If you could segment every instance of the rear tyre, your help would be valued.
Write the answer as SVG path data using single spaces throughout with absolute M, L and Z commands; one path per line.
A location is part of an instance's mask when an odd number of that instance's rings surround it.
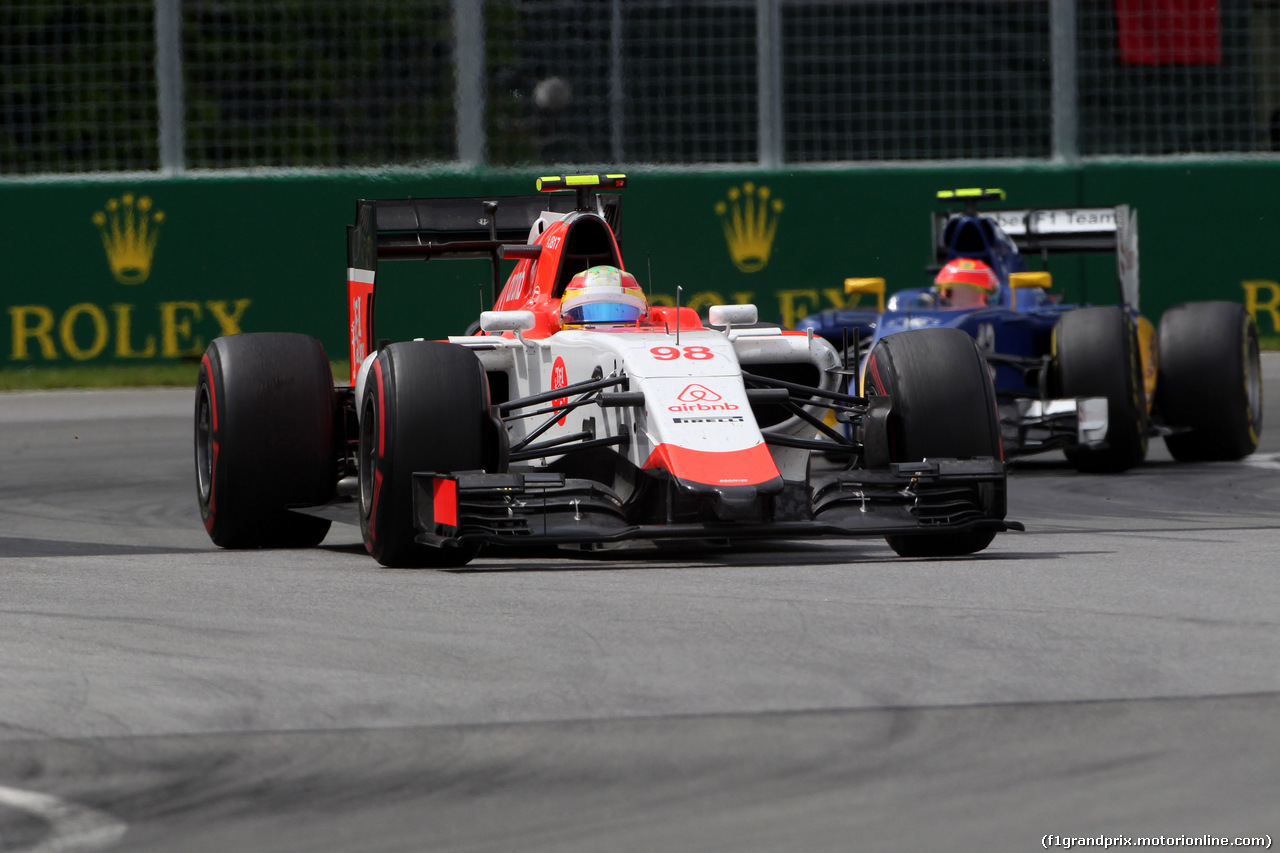
M 1120 473 L 1142 462 L 1147 452 L 1148 413 L 1136 329 L 1122 306 L 1096 306 L 1064 312 L 1054 331 L 1054 348 L 1058 389 L 1063 397 L 1106 397 L 1108 406 L 1107 446 L 1102 448 L 1075 447 L 1066 451 L 1067 458 L 1078 471 L 1089 473 Z
M 412 473 L 493 470 L 497 456 L 485 374 L 476 355 L 465 347 L 439 342 L 417 341 L 392 344 L 380 350 L 371 368 L 362 400 L 359 442 L 360 525 L 367 551 L 382 565 L 390 567 L 459 567 L 476 557 L 478 546 L 438 548 L 416 544 L 412 505 Z
M 1240 459 L 1257 449 L 1262 425 L 1262 393 L 1258 333 L 1254 320 L 1241 304 L 1222 301 L 1181 303 L 1164 311 L 1159 328 L 1159 368 L 1155 404 L 1164 423 L 1171 427 L 1190 427 L 1190 431 L 1164 437 L 1169 451 L 1178 461 L 1220 461 Z
M 195 404 L 195 450 L 197 494 L 204 524 L 213 542 L 224 548 L 308 547 L 320 544 L 330 528 L 329 520 L 293 513 L 287 508 L 322 505 L 336 494 L 335 393 L 329 361 L 319 341 L 307 335 L 284 333 L 246 333 L 214 339 L 201 360 Z
M 867 360 L 865 380 L 867 393 L 887 394 L 894 401 L 889 421 L 891 460 L 897 462 L 912 462 L 934 457 L 986 457 L 1003 458 L 995 394 L 987 364 L 970 336 L 958 329 L 922 329 L 883 337 Z M 994 530 L 977 530 L 963 533 L 887 535 L 887 543 L 902 557 L 934 557 L 970 554 L 986 548 L 996 535 Z M 1003 490 L 983 490 L 983 508 L 989 515 L 1003 519 L 1006 510 Z

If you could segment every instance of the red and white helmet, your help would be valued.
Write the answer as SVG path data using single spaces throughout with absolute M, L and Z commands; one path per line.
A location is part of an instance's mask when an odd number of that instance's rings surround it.
M 987 306 L 990 298 L 997 291 L 997 279 L 992 269 L 982 261 L 968 258 L 957 258 L 947 263 L 936 276 L 933 289 L 942 307 L 967 308 Z
M 612 266 L 595 266 L 575 275 L 565 289 L 561 303 L 561 326 L 586 326 L 600 324 L 635 323 L 648 313 L 648 305 L 642 289 L 631 274 Z

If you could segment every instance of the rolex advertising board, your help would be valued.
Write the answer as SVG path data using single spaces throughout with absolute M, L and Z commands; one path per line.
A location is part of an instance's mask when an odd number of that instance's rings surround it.
M 889 290 L 927 285 L 934 195 L 938 189 L 972 186 L 1001 187 L 1014 208 L 1127 205 L 1141 213 L 1141 306 L 1154 319 L 1166 306 L 1185 299 L 1229 299 L 1248 305 L 1265 336 L 1280 335 L 1280 262 L 1265 235 L 1272 222 L 1263 199 L 1280 180 L 1280 163 L 1011 168 L 881 169 L 783 172 L 635 173 L 623 193 L 623 262 L 657 303 L 686 305 L 702 312 L 715 303 L 755 302 L 763 319 L 788 325 L 821 308 L 858 304 L 841 286 L 849 276 L 884 276 Z M 345 238 L 359 198 L 530 194 L 538 173 L 524 175 L 401 174 L 23 182 L 0 184 L 0 221 L 7 260 L 0 331 L 0 369 L 195 359 L 217 335 L 248 331 L 300 331 L 318 336 L 333 359 L 346 357 Z M 439 337 L 464 331 L 490 301 L 489 265 L 475 260 L 380 264 L 375 323 L 378 338 Z M 1066 257 L 1053 259 L 1054 289 L 1064 301 L 1115 302 L 1115 259 Z
M 238 333 L 253 297 L 229 295 L 222 299 L 142 287 L 152 279 L 153 265 L 166 214 L 149 194 L 126 191 L 105 200 L 89 218 L 101 243 L 100 269 L 77 273 L 68 265 L 69 278 L 84 282 L 97 278 L 105 285 L 99 291 L 80 293 L 76 286 L 57 287 L 53 272 L 76 256 L 74 252 L 51 255 L 44 276 L 34 270 L 21 278 L 26 282 L 44 284 L 28 291 L 33 300 L 12 302 L 7 308 L 11 321 L 10 359 L 15 362 L 73 362 L 112 358 L 121 360 L 172 359 L 196 355 L 211 336 Z M 107 285 L 108 276 L 118 287 Z
M 6 366 L 64 366 L 86 362 L 133 363 L 150 360 L 174 360 L 198 355 L 213 337 L 238 332 L 264 297 L 246 270 L 237 275 L 227 256 L 254 250 L 252 246 L 229 250 L 222 240 L 240 236 L 223 227 L 211 210 L 195 217 L 187 214 L 200 202 L 165 181 L 122 184 L 5 187 L 4 229 L 10 236 L 11 279 L 4 289 L 5 333 L 3 348 Z
M 214 337 L 245 331 L 301 331 L 319 336 L 335 358 L 345 356 L 344 282 L 345 232 L 365 183 L 331 179 L 299 180 L 150 180 L 0 186 L 6 204 L 0 214 L 11 261 L 3 292 L 4 325 L 0 328 L 1 368 L 40 367 L 95 363 L 131 364 L 196 359 Z M 475 297 L 462 303 L 446 291 L 438 300 L 421 302 L 441 333 L 464 327 L 477 314 Z M 391 312 L 399 311 L 397 293 L 387 292 Z M 444 192 L 458 192 L 458 187 L 444 180 Z

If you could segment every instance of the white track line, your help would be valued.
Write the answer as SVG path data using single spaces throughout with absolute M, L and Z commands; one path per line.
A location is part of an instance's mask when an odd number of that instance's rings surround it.
M 51 828 L 49 835 L 42 839 L 34 846 L 24 849 L 20 853 L 72 853 L 76 851 L 94 851 L 111 847 L 120 841 L 127 828 L 125 823 L 104 812 L 65 801 L 50 795 L 19 789 L 0 786 L 0 805 L 5 805 L 34 814 L 48 823 Z
M 1259 454 L 1255 453 L 1242 459 L 1241 462 L 1254 467 L 1269 468 L 1275 468 L 1280 467 L 1280 454 L 1275 453 Z

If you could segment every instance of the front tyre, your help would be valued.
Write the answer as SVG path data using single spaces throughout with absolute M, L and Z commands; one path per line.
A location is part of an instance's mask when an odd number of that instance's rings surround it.
M 477 356 L 467 348 L 442 342 L 416 341 L 392 344 L 379 351 L 366 380 L 360 420 L 359 449 L 360 524 L 366 549 L 380 564 L 390 567 L 459 567 L 472 560 L 479 546 L 436 548 L 416 543 L 412 503 L 412 476 L 416 471 L 441 473 L 493 469 L 496 456 L 494 430 L 489 414 L 488 383 Z
M 886 394 L 893 400 L 889 422 L 890 456 L 894 462 L 911 462 L 937 457 L 971 458 L 984 457 L 1003 458 L 995 394 L 988 366 L 971 337 L 959 329 L 941 328 L 901 332 L 881 339 L 866 362 L 865 392 Z M 934 557 L 970 554 L 985 549 L 995 537 L 995 530 L 977 530 L 959 533 L 890 535 L 885 538 L 895 552 L 904 557 Z M 989 517 L 1004 518 L 1005 510 L 1004 490 L 980 486 L 984 513 Z
M 1059 390 L 1063 397 L 1106 397 L 1108 405 L 1107 447 L 1078 446 L 1067 450 L 1065 455 L 1077 470 L 1086 473 L 1120 473 L 1141 463 L 1147 452 L 1148 413 L 1136 329 L 1122 306 L 1095 306 L 1064 312 L 1055 328 L 1053 344 Z
M 1160 359 L 1155 404 L 1163 422 L 1170 427 L 1188 427 L 1190 431 L 1167 435 L 1164 440 L 1171 454 L 1179 461 L 1224 461 L 1240 459 L 1257 450 L 1262 424 L 1262 392 L 1258 332 L 1254 320 L 1241 304 L 1223 301 L 1180 303 L 1164 311 L 1159 328 Z
M 201 359 L 195 403 L 195 450 L 197 495 L 204 524 L 213 542 L 223 548 L 310 547 L 322 541 L 330 528 L 330 521 L 288 511 L 290 507 L 325 505 L 336 494 L 335 395 L 330 363 L 318 339 L 305 335 L 286 333 L 246 333 L 214 339 Z

